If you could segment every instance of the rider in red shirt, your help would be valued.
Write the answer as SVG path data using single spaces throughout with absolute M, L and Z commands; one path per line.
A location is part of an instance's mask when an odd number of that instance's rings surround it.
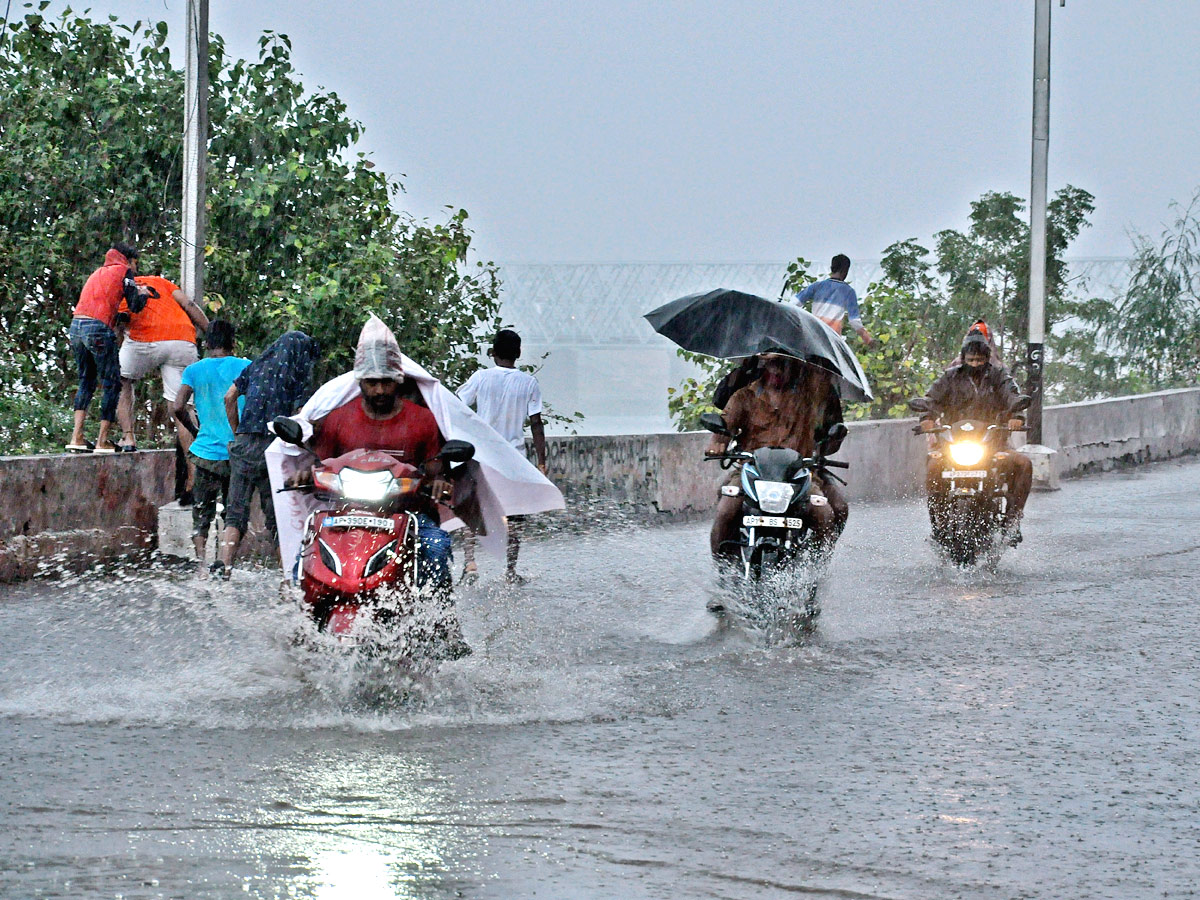
M 403 462 L 419 466 L 436 457 L 443 443 L 435 418 L 427 408 L 400 396 L 400 385 L 392 379 L 360 379 L 362 395 L 335 409 L 317 425 L 313 450 L 322 459 L 334 458 L 356 449 L 394 451 Z
M 356 352 L 354 371 L 362 393 L 313 423 L 314 434 L 310 446 L 321 459 L 330 459 L 358 449 L 395 451 L 403 454 L 402 461 L 422 467 L 434 501 L 446 503 L 450 498 L 450 485 L 441 479 L 441 461 L 436 457 L 444 442 L 436 420 L 430 410 L 416 399 L 420 395 L 408 389 L 400 350 L 395 338 L 382 322 L 373 316 L 364 328 Z M 417 516 L 421 551 L 426 564 L 421 571 L 431 573 L 434 588 L 448 598 L 450 587 L 451 538 L 434 518 L 435 510 L 432 504 Z

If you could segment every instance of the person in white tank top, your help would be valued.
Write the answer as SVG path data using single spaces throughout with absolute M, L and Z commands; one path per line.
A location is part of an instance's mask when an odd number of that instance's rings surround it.
M 516 361 L 521 355 L 521 338 L 515 331 L 505 328 L 496 334 L 490 353 L 495 363 L 494 367 L 475 372 L 459 390 L 457 395 L 469 406 L 473 406 L 481 417 L 518 450 L 525 453 L 525 423 L 529 423 L 539 470 L 546 474 L 546 447 L 542 417 L 542 401 L 540 387 L 535 377 L 516 368 Z M 519 549 L 519 524 L 522 517 L 509 517 L 506 579 L 509 583 L 522 584 L 528 580 L 515 572 Z M 477 579 L 473 537 L 464 537 L 464 572 L 461 580 L 470 583 Z

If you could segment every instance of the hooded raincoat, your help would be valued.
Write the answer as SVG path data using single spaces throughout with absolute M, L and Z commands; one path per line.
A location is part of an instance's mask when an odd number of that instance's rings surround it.
M 531 514 L 566 507 L 561 492 L 520 453 L 453 393 L 418 364 L 403 354 L 387 326 L 373 314 L 361 334 L 354 370 L 334 378 L 318 389 L 294 418 L 308 440 L 312 435 L 314 422 L 361 395 L 359 379 L 372 377 L 409 378 L 415 381 L 425 403 L 434 415 L 443 438 L 470 441 L 475 447 L 474 463 L 478 464 L 477 496 L 486 534 L 479 539 L 484 549 L 500 557 L 506 552 L 506 516 Z M 273 492 L 282 561 L 289 576 L 299 552 L 307 516 L 322 505 L 312 495 L 296 491 L 278 492 L 288 477 L 311 465 L 312 457 L 301 449 L 276 439 L 265 452 Z M 452 530 L 463 524 L 448 508 L 440 507 L 443 529 Z

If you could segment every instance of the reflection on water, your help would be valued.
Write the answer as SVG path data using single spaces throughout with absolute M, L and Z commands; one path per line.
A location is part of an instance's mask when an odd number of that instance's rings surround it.
M 427 896 L 430 886 L 444 877 L 450 841 L 442 817 L 435 812 L 446 809 L 448 800 L 443 784 L 423 761 L 407 755 L 402 759 L 390 753 L 361 759 L 334 752 L 284 774 L 276 789 L 295 799 L 265 813 L 273 826 L 258 834 L 253 852 L 263 858 L 291 859 L 292 883 L 288 896 L 311 897 L 320 900 L 386 900 Z

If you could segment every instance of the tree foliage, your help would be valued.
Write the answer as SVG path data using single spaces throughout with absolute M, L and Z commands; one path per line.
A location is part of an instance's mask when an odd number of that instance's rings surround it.
M 1173 204 L 1174 221 L 1164 229 L 1157 242 L 1143 234 L 1133 235 L 1134 249 L 1128 286 L 1116 297 L 1089 297 L 1068 304 L 1069 322 L 1055 343 L 1046 375 L 1063 399 L 1076 400 L 1157 389 L 1194 385 L 1200 382 L 1200 190 L 1187 206 Z
M 366 313 L 375 312 L 392 327 L 406 352 L 454 384 L 478 366 L 479 337 L 497 326 L 499 283 L 493 264 L 467 264 L 471 241 L 466 211 L 450 208 L 444 222 L 418 221 L 395 210 L 401 187 L 353 149 L 363 130 L 333 91 L 306 91 L 292 65 L 288 36 L 266 32 L 256 61 L 231 59 L 218 35 L 211 38 L 206 300 L 210 315 L 218 313 L 238 324 L 242 352 L 250 356 L 283 331 L 294 327 L 315 335 L 327 352 L 317 375 L 323 377 L 346 370 Z M 75 378 L 65 332 L 80 288 L 113 240 L 128 240 L 142 249 L 142 270 L 178 276 L 183 77 L 171 63 L 165 23 L 96 22 L 68 11 L 55 20 L 45 17 L 45 1 L 14 22 L 0 50 L 0 309 L 0 391 L 69 395 Z

